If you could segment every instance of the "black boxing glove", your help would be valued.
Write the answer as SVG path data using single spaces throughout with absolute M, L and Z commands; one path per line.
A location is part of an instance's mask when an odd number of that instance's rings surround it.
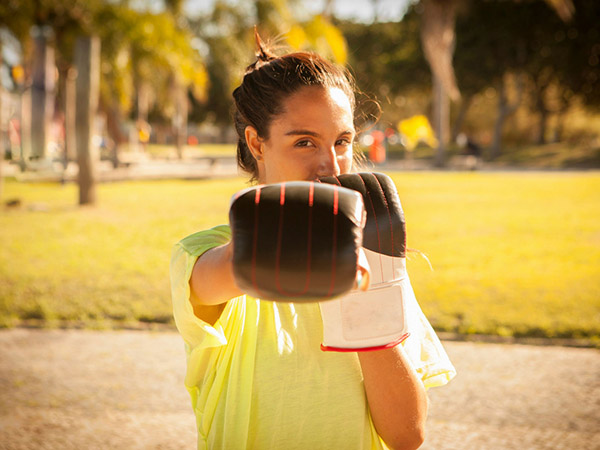
M 392 257 L 405 257 L 406 245 L 406 229 L 404 215 L 395 184 L 388 175 L 381 173 L 352 173 L 337 176 L 325 177 L 318 179 L 322 183 L 332 184 L 355 190 L 361 194 L 363 198 L 367 215 L 367 219 L 363 235 L 363 247 L 369 250 Z
M 365 219 L 362 196 L 353 190 L 333 185 L 299 181 L 257 186 L 243 190 L 233 196 L 229 214 L 233 246 L 233 272 L 238 287 L 244 292 L 257 298 L 276 301 L 315 301 L 333 298 L 349 291 L 354 285 L 357 276 L 359 252 L 362 244 L 362 229 Z
M 408 307 L 412 310 L 417 303 L 406 270 L 405 252 L 406 248 L 406 230 L 404 216 L 395 185 L 387 175 L 379 173 L 358 173 L 321 178 L 321 182 L 346 187 L 361 193 L 367 214 L 367 219 L 363 234 L 363 244 L 369 265 L 371 282 L 369 290 L 365 292 L 352 292 L 334 301 L 320 304 L 324 327 L 322 349 L 336 351 L 355 351 L 374 350 L 396 346 L 409 336 L 406 319 Z

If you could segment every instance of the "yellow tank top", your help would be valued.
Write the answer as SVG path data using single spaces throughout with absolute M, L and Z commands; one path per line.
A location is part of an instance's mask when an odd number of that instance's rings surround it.
M 291 303 L 263 301 L 245 295 L 230 300 L 216 323 L 212 326 L 195 316 L 190 301 L 189 279 L 196 259 L 206 251 L 230 240 L 229 226 L 220 226 L 196 233 L 180 241 L 174 248 L 171 263 L 171 283 L 175 323 L 184 340 L 187 357 L 186 387 L 190 394 L 197 422 L 199 449 L 312 449 L 386 449 L 372 423 L 364 390 L 361 369 L 356 353 L 321 352 L 322 325 L 318 303 Z M 411 318 L 416 325 L 404 345 L 410 358 L 426 387 L 445 384 L 454 376 L 455 371 L 428 322 L 421 313 Z

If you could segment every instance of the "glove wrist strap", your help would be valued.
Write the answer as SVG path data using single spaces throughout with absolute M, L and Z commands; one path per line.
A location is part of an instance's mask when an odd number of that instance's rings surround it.
M 375 351 L 382 350 L 395 347 L 403 342 L 409 337 L 410 333 L 405 333 L 394 341 L 383 345 L 361 348 L 347 348 L 328 346 L 321 344 L 321 351 L 342 352 L 362 352 Z

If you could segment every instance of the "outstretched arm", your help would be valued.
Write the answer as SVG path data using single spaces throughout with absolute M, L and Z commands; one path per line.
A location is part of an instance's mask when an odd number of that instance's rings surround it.
M 232 242 L 212 249 L 199 257 L 194 266 L 190 280 L 191 295 L 190 299 L 196 316 L 205 321 L 211 323 L 215 323 L 229 299 L 242 295 L 234 280 L 232 266 Z

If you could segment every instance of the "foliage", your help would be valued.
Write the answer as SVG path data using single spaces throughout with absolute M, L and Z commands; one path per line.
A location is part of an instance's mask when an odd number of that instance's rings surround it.
M 600 283 L 598 237 L 600 177 L 598 173 L 443 173 L 423 172 L 419 173 L 391 173 L 400 194 L 407 220 L 409 247 L 426 253 L 433 266 L 433 271 L 417 253 L 410 253 L 408 262 L 413 285 L 423 308 L 437 330 L 478 333 L 556 337 L 600 337 L 598 291 Z M 172 244 L 188 234 L 226 221 L 229 196 L 246 185 L 242 178 L 223 180 L 110 183 L 98 186 L 101 207 L 78 209 L 71 206 L 77 190 L 74 185 L 22 184 L 10 180 L 6 184 L 6 198 L 21 198 L 24 207 L 0 215 L 0 322 L 6 327 L 30 319 L 51 327 L 65 320 L 72 325 L 133 325 L 140 321 L 171 323 L 168 265 Z
M 136 91 L 146 84 L 153 94 L 153 102 L 162 116 L 171 117 L 174 111 L 172 90 L 174 85 L 179 84 L 189 87 L 190 92 L 194 98 L 203 98 L 207 83 L 207 73 L 198 51 L 191 46 L 192 36 L 190 31 L 180 26 L 171 12 L 154 13 L 134 10 L 122 5 L 106 3 L 95 15 L 96 29 L 102 39 L 103 71 L 103 96 L 108 101 L 112 95 L 118 98 L 120 108 L 125 112 L 131 110 Z
M 190 45 L 192 38 L 191 34 L 185 30 L 179 29 L 169 13 L 152 13 L 110 8 L 106 13 L 114 19 L 109 21 L 116 29 L 105 29 L 102 37 L 108 51 L 104 53 L 108 63 L 104 72 L 107 76 L 118 72 L 113 69 L 126 69 L 124 76 L 129 75 L 134 83 L 148 82 L 156 94 L 157 103 L 167 110 L 172 108 L 170 87 L 172 79 L 189 86 L 195 97 L 200 98 L 206 85 L 207 76 L 199 55 Z M 114 48 L 115 52 L 108 52 Z
M 467 10 L 457 20 L 457 39 L 454 63 L 461 90 L 471 95 L 497 83 L 508 73 L 524 72 L 529 78 L 533 112 L 541 107 L 535 100 L 539 95 L 548 96 L 548 87 L 553 86 L 563 102 L 569 103 L 574 96 L 581 98 L 588 106 L 598 105 L 598 94 L 600 90 L 600 47 L 597 43 L 600 38 L 600 7 L 596 1 L 578 0 L 574 1 L 575 11 L 572 20 L 564 22 L 543 1 L 511 2 L 494 0 L 470 2 Z M 543 97 L 544 105 L 551 100 Z
M 581 98 L 586 105 L 591 106 L 598 110 L 600 109 L 600 6 L 598 2 L 593 0 L 574 0 L 575 10 L 573 21 L 569 23 L 561 30 L 555 30 L 555 41 L 568 43 L 568 50 L 564 51 L 559 55 L 560 63 L 555 66 L 560 74 L 560 79 L 570 90 Z
M 369 97 L 380 101 L 384 110 L 384 120 L 394 125 L 401 119 L 423 113 L 427 106 L 431 80 L 430 70 L 421 50 L 419 38 L 419 18 L 413 6 L 400 23 L 382 23 L 366 24 L 347 22 L 337 23 L 348 43 L 349 53 L 348 63 L 354 74 L 359 89 Z M 421 99 L 407 105 L 406 96 Z
M 0 4 L 0 23 L 23 42 L 28 39 L 31 26 L 51 25 L 55 31 L 67 29 L 75 25 L 81 30 L 88 30 L 91 23 L 91 12 L 101 4 L 100 0 L 9 0 Z
M 231 124 L 231 118 L 230 113 L 232 105 L 231 92 L 241 81 L 245 66 L 249 64 L 253 49 L 247 12 L 243 9 L 222 1 L 216 1 L 210 16 L 201 17 L 192 22 L 191 26 L 196 36 L 204 42 L 207 48 L 206 63 L 209 84 L 206 98 L 202 101 L 192 101 L 191 119 L 198 121 L 208 120 L 221 127 L 225 127 Z
M 206 84 L 206 73 L 199 55 L 191 45 L 192 37 L 189 31 L 179 25 L 172 12 L 153 13 L 135 10 L 127 6 L 127 2 L 106 2 L 99 0 L 20 0 L 12 0 L 0 7 L 0 18 L 5 25 L 27 48 L 30 37 L 29 32 L 32 24 L 49 26 L 53 32 L 53 41 L 57 48 L 57 62 L 62 74 L 72 65 L 75 38 L 82 34 L 98 34 L 102 42 L 102 95 L 110 105 L 112 97 L 116 97 L 121 108 L 126 111 L 131 108 L 136 89 L 141 81 L 149 83 L 153 91 L 159 93 L 156 99 L 164 110 L 169 111 L 171 99 L 169 87 L 173 80 L 190 86 L 194 96 L 202 97 Z M 171 6 L 176 10 L 178 2 L 174 1 Z
M 348 22 L 342 22 L 338 25 L 346 37 L 350 49 L 349 58 L 349 65 L 354 70 L 357 81 L 361 89 L 373 94 L 393 97 L 413 87 L 422 88 L 429 85 L 431 79 L 428 67 L 421 50 L 418 38 L 419 28 L 418 18 L 413 7 L 399 23 L 388 23 L 364 24 Z
M 523 34 L 531 17 L 526 14 L 527 9 L 520 8 L 515 2 L 485 1 L 483 2 L 471 2 L 467 10 L 458 16 L 456 27 L 456 49 L 454 59 L 454 64 L 461 92 L 467 97 L 477 93 L 490 86 L 496 85 L 507 72 L 521 68 L 526 63 L 526 38 Z
M 301 50 L 314 51 L 338 64 L 343 65 L 347 63 L 348 53 L 346 41 L 344 36 L 340 29 L 322 15 L 315 15 L 312 19 L 302 25 L 298 24 L 292 25 L 291 30 L 285 34 L 286 40 L 290 47 L 297 50 Z
M 289 2 L 282 0 L 239 0 L 235 3 L 217 0 L 212 10 L 208 15 L 198 18 L 192 22 L 192 27 L 197 37 L 206 44 L 207 56 L 207 68 L 209 76 L 209 90 L 207 100 L 193 102 L 192 119 L 197 121 L 208 120 L 224 129 L 231 125 L 232 91 L 240 84 L 245 68 L 251 63 L 255 48 L 253 30 L 255 25 L 263 40 L 277 52 L 282 47 L 288 49 L 316 51 L 340 64 L 346 64 L 347 50 L 344 37 L 338 28 L 323 16 L 317 15 L 304 22 L 297 19 L 294 8 L 298 2 Z
M 136 96 L 143 85 L 149 86 L 153 105 L 150 120 L 164 121 L 173 115 L 174 86 L 180 83 L 189 87 L 190 122 L 213 122 L 226 131 L 231 125 L 231 92 L 240 83 L 245 67 L 251 62 L 254 48 L 253 24 L 268 42 L 294 49 L 315 50 L 340 63 L 347 63 L 354 72 L 360 90 L 366 94 L 358 99 L 369 106 L 369 99 L 379 99 L 383 109 L 383 126 L 394 126 L 400 120 L 418 114 L 427 114 L 431 104 L 431 74 L 423 53 L 420 39 L 422 2 L 413 2 L 401 22 L 364 24 L 330 20 L 323 16 L 303 17 L 299 13 L 303 0 L 217 0 L 209 14 L 189 22 L 182 15 L 182 0 L 163 1 L 164 11 L 155 13 L 133 9 L 128 1 L 76 0 L 8 0 L 0 3 L 0 25 L 22 41 L 26 61 L 30 61 L 30 29 L 33 24 L 50 24 L 54 31 L 59 73 L 64 78 L 72 63 L 75 38 L 80 33 L 97 32 L 102 38 L 102 106 L 105 113 L 115 112 L 112 123 L 122 123 L 124 114 L 135 114 Z M 493 0 L 464 0 L 457 16 L 454 65 L 459 87 L 465 100 L 477 96 L 501 96 L 502 85 L 512 95 L 515 89 L 505 80 L 524 80 L 523 104 L 529 111 L 525 123 L 511 123 L 513 137 L 519 127 L 533 129 L 533 117 L 544 136 L 542 120 L 554 125 L 554 135 L 560 139 L 563 123 L 575 104 L 598 111 L 600 100 L 600 4 L 594 0 L 535 0 L 515 1 Z M 491 120 L 478 120 L 482 117 L 497 117 L 498 100 L 467 125 L 489 142 Z M 534 138 L 522 132 L 521 142 Z M 56 105 L 62 105 L 61 92 Z

